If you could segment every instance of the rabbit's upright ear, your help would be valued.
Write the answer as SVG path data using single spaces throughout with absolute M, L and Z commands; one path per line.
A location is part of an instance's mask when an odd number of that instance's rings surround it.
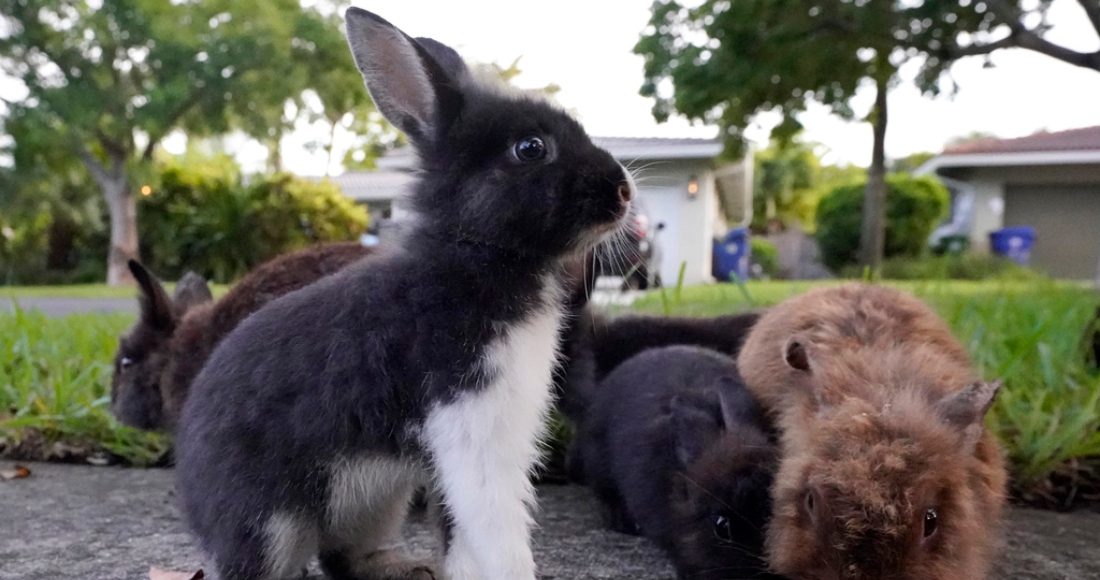
M 714 386 L 718 396 L 724 427 L 728 430 L 738 425 L 751 424 L 755 422 L 760 413 L 759 407 L 747 389 L 740 387 L 734 378 L 727 376 L 719 379 Z
M 456 117 L 462 103 L 462 96 L 459 86 L 460 77 L 466 74 L 466 68 L 461 58 L 449 47 L 430 39 L 414 40 L 382 18 L 366 10 L 353 7 L 346 11 L 347 35 L 353 56 L 376 106 L 386 119 L 408 135 L 414 143 L 424 143 Z
M 171 332 L 174 327 L 174 320 L 172 302 L 162 284 L 141 264 L 135 260 L 128 260 L 128 266 L 141 290 L 139 298 L 141 322 L 146 324 L 155 330 Z
M 188 271 L 177 283 L 173 296 L 175 315 L 180 316 L 194 306 L 213 300 L 212 293 L 205 279 L 196 273 Z
M 1003 383 L 1000 379 L 988 382 L 979 381 L 972 383 L 965 388 L 949 395 L 940 400 L 937 405 L 937 410 L 941 418 L 960 431 L 963 450 L 967 455 L 973 452 L 982 435 L 984 419 L 995 400 L 996 395 Z

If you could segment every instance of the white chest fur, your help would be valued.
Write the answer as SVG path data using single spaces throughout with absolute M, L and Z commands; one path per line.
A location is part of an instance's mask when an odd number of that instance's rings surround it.
M 543 432 L 552 397 L 550 386 L 558 352 L 560 330 L 564 315 L 562 292 L 555 282 L 543 292 L 543 307 L 507 329 L 486 350 L 483 362 L 492 379 L 489 383 L 429 412 L 424 428 L 424 438 L 432 456 L 436 480 L 454 524 L 454 542 L 445 562 L 449 580 L 533 580 L 535 572 L 530 548 L 529 533 L 534 495 L 528 476 L 539 455 L 539 440 Z

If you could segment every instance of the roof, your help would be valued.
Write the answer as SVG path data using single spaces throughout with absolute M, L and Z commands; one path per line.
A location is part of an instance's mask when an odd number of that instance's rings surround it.
M 371 171 L 349 171 L 330 179 L 350 198 L 364 202 L 393 200 L 403 194 L 414 178 L 411 172 L 416 162 L 415 154 L 411 147 L 402 147 L 390 151 L 376 161 L 379 170 Z M 679 138 L 593 137 L 593 141 L 599 146 L 608 150 L 614 157 L 624 162 L 663 159 L 709 160 L 717 156 L 722 150 L 722 143 L 715 139 Z
M 628 137 L 593 137 L 593 142 L 606 150 L 619 160 L 666 159 L 699 159 L 708 160 L 718 155 L 722 150 L 722 143 L 716 139 L 682 138 Z
M 987 153 L 1011 153 L 1067 151 L 1100 151 L 1100 126 L 1096 126 L 1055 132 L 1040 132 L 1024 137 L 1008 139 L 984 139 L 946 148 L 943 155 Z
M 947 148 L 944 152 L 921 165 L 914 173 L 918 175 L 934 173 L 947 168 L 1029 166 L 1100 164 L 1100 126 L 1054 132 L 1043 132 L 1024 137 L 1009 139 L 985 139 Z
M 593 142 L 606 150 L 621 161 L 629 161 L 667 159 L 684 159 L 709 160 L 717 156 L 722 150 L 722 143 L 716 139 L 685 138 L 627 137 L 592 137 Z M 376 161 L 380 169 L 409 169 L 415 165 L 415 156 L 411 147 L 402 147 L 390 151 Z

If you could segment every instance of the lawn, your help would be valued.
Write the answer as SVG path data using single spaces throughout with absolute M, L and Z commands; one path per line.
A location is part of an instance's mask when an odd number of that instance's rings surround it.
M 1017 497 L 1045 505 L 1066 505 L 1098 490 L 1097 475 L 1100 468 L 1100 378 L 1087 370 L 1081 348 L 1082 335 L 1100 301 L 1100 294 L 1077 285 L 1041 282 L 912 282 L 895 284 L 923 298 L 943 316 L 970 351 L 982 375 L 1006 381 L 988 423 L 1006 445 Z M 168 440 L 121 427 L 111 418 L 108 405 L 110 366 L 118 335 L 132 322 L 129 315 L 78 315 L 54 319 L 32 312 L 0 313 L 0 436 L 7 439 L 8 454 L 34 446 L 47 449 L 56 442 L 102 448 L 131 464 L 151 465 L 167 447 Z M 812 287 L 811 283 L 755 282 L 743 286 L 723 284 L 651 292 L 638 300 L 631 309 L 645 313 L 702 316 L 736 312 L 769 305 Z

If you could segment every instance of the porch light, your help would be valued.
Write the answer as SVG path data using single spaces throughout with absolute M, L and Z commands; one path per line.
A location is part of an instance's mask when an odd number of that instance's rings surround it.
M 144 196 L 148 196 L 151 194 L 152 190 L 150 186 L 148 185 L 143 185 L 140 190 L 141 194 Z
M 688 183 L 687 190 L 689 199 L 694 199 L 697 197 L 699 188 L 697 177 L 691 176 Z

